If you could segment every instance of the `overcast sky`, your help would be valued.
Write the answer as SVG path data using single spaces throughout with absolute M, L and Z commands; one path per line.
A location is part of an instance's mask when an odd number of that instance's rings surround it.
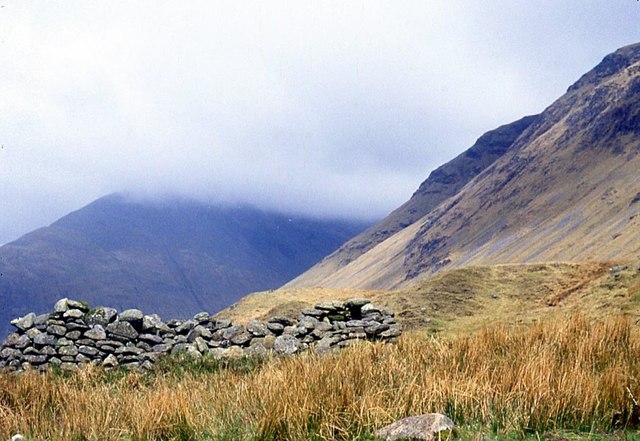
M 545 108 L 610 51 L 640 40 L 640 3 L 634 0 L 598 0 L 254 1 L 51 1 L 0 0 L 0 245 L 49 223 L 107 193 L 125 191 L 146 197 L 173 194 L 209 201 L 239 201 L 296 213 L 369 219 L 381 217 L 405 201 L 434 168 L 468 148 L 483 132 Z

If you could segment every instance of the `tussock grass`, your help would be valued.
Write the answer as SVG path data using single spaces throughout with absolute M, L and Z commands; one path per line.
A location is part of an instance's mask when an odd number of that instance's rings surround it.
M 565 430 L 583 431 L 610 430 L 629 421 L 633 408 L 630 394 L 640 398 L 640 337 L 626 318 L 618 317 L 595 322 L 577 315 L 564 320 L 550 321 L 518 328 L 492 327 L 464 337 L 427 338 L 417 334 L 404 336 L 397 345 L 363 343 L 336 354 L 322 357 L 311 354 L 257 363 L 246 360 L 221 366 L 208 361 L 209 365 L 169 363 L 153 374 L 105 373 L 92 367 L 72 375 L 27 373 L 22 375 L 0 374 L 0 440 L 20 431 L 34 439 L 75 440 L 368 440 L 374 429 L 405 416 L 435 411 L 449 414 L 459 425 L 489 427 L 496 432 L 526 433 Z

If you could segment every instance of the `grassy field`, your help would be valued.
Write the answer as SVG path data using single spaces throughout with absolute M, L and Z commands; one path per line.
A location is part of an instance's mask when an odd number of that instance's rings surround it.
M 638 432 L 617 430 L 636 422 L 638 409 L 633 407 L 633 397 L 640 398 L 640 335 L 628 316 L 603 317 L 600 321 L 576 315 L 513 326 L 493 325 L 466 335 L 430 335 L 420 332 L 408 333 L 396 345 L 362 344 L 328 356 L 303 355 L 287 359 L 241 360 L 226 364 L 209 359 L 202 362 L 169 361 L 150 374 L 140 374 L 87 369 L 73 375 L 28 373 L 20 375 L 0 374 L 0 440 L 7 440 L 15 433 L 24 433 L 28 439 L 52 440 L 372 440 L 372 431 L 401 417 L 433 411 L 447 413 L 460 427 L 461 438 L 474 440 L 501 439 L 593 440 L 640 439 Z
M 349 289 L 293 288 L 252 294 L 244 298 L 233 307 L 221 312 L 219 316 L 242 322 L 258 317 L 264 318 L 276 315 L 296 316 L 301 308 L 311 306 L 322 301 L 355 297 L 368 297 L 376 304 L 392 308 L 405 327 L 431 333 L 462 334 L 481 329 L 491 324 L 517 325 L 536 322 L 546 317 L 561 317 L 578 312 L 586 317 L 595 318 L 623 313 L 629 315 L 634 322 L 640 321 L 640 272 L 637 264 L 627 263 L 627 267 L 619 271 L 609 271 L 618 263 L 608 262 L 588 263 L 547 263 L 514 265 L 474 266 L 444 271 L 401 291 L 370 291 Z

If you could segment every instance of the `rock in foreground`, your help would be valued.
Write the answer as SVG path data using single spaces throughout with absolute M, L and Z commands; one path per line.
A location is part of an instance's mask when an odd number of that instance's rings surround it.
M 393 441 L 400 440 L 404 441 L 433 440 L 443 440 L 452 439 L 457 436 L 455 426 L 452 420 L 443 414 L 435 413 L 409 417 L 402 419 L 380 429 L 376 432 L 376 436 L 386 441 Z

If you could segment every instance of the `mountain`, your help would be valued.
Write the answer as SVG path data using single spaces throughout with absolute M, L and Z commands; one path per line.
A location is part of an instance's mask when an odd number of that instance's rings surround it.
M 377 289 L 391 289 L 409 285 L 441 269 L 477 264 L 521 263 L 541 261 L 597 261 L 634 259 L 640 256 L 640 68 L 640 43 L 622 48 L 604 58 L 602 62 L 572 85 L 565 94 L 539 115 L 519 122 L 501 149 L 486 167 L 466 179 L 458 175 L 444 182 L 440 196 L 428 201 L 415 200 L 421 208 L 415 212 L 423 215 L 414 221 L 410 218 L 382 236 L 379 242 L 372 241 L 369 232 L 386 231 L 383 224 L 376 225 L 307 272 L 290 282 L 287 287 L 317 286 Z M 465 162 L 475 146 L 443 167 L 448 170 Z M 419 188 L 434 189 L 436 170 Z M 387 223 L 406 210 L 402 207 L 383 221 Z
M 48 311 L 57 299 L 67 296 L 84 300 L 95 306 L 102 304 L 122 309 L 136 307 L 170 318 L 187 317 L 204 310 L 214 312 L 228 306 L 249 292 L 275 288 L 301 273 L 367 226 L 357 222 L 318 220 L 267 212 L 246 206 L 239 207 L 211 206 L 185 200 L 150 203 L 134 202 L 120 195 L 110 195 L 62 218 L 48 227 L 36 230 L 13 242 L 0 247 L 0 332 L 4 333 L 10 319 L 30 311 Z
M 510 124 L 504 125 L 481 136 L 473 146 L 452 160 L 433 171 L 408 201 L 391 213 L 381 221 L 347 242 L 334 252 L 301 276 L 300 281 L 307 285 L 316 282 L 320 283 L 338 269 L 347 265 L 393 235 L 414 223 L 430 212 L 442 202 L 457 193 L 472 179 L 503 155 L 523 131 L 538 119 L 538 115 L 525 117 Z M 299 280 L 294 280 L 290 285 L 295 286 Z

